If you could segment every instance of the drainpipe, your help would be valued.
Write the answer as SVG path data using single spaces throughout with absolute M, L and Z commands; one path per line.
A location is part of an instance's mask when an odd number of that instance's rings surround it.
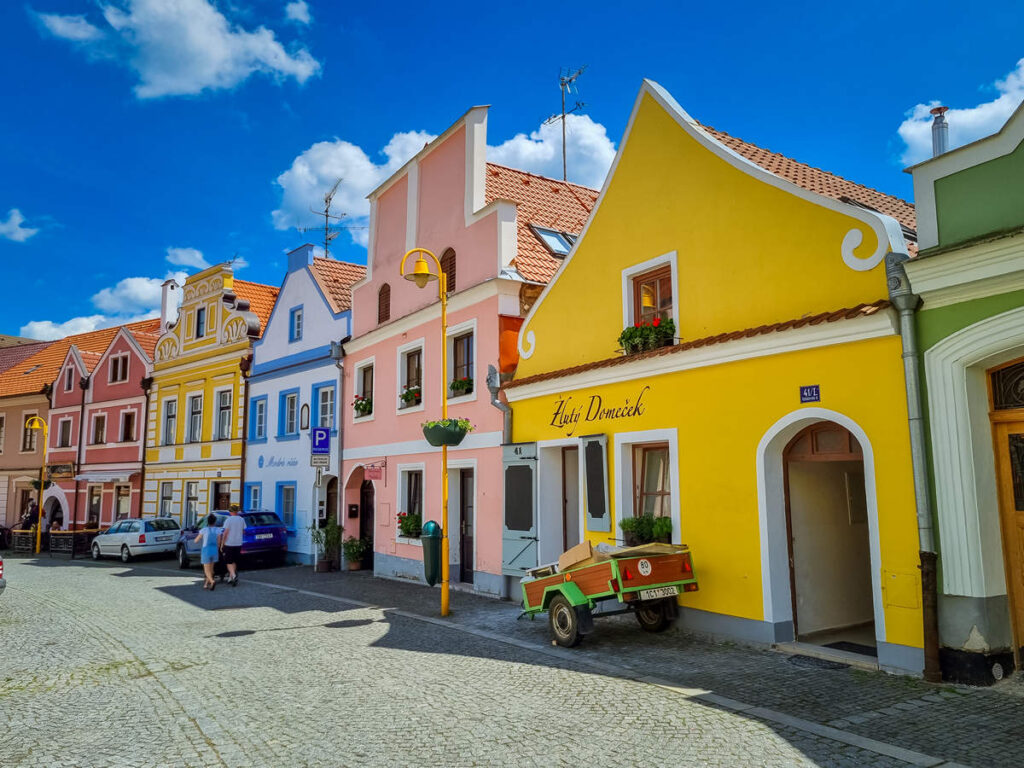
M 250 354 L 240 360 L 239 366 L 243 380 L 243 417 L 240 437 L 242 443 L 240 477 L 240 509 L 246 510 L 245 490 L 247 447 L 249 384 L 249 376 L 253 362 L 253 355 Z M 263 500 L 261 493 L 261 505 Z
M 914 315 L 921 298 L 913 292 L 903 264 L 909 259 L 907 254 L 891 253 L 886 256 L 886 269 L 890 298 L 898 312 L 905 373 L 909 426 L 919 539 L 922 590 L 925 665 L 924 678 L 930 682 L 940 682 L 937 594 L 937 555 L 935 549 L 930 492 L 928 483 L 919 362 Z
M 77 445 L 77 462 L 74 475 L 78 476 L 81 472 L 83 452 L 86 395 L 90 382 L 90 376 L 81 376 L 79 383 L 81 393 L 78 440 Z M 75 551 L 75 539 L 77 531 L 77 523 L 79 496 L 81 482 L 76 479 L 74 500 L 75 508 L 72 518 L 72 536 L 71 559 L 74 559 Z
M 140 383 L 145 396 L 144 413 L 144 419 L 142 423 L 141 449 L 142 453 L 141 459 L 139 501 L 138 516 L 142 516 L 145 491 L 147 438 L 148 434 L 148 418 L 150 413 L 151 401 L 151 390 L 153 382 L 153 377 L 149 376 L 142 379 Z
M 488 365 L 488 370 L 486 382 L 491 395 L 491 405 L 503 412 L 503 437 L 502 442 L 507 443 L 511 442 L 512 434 L 512 410 L 508 404 L 500 400 L 500 382 L 498 373 L 496 369 L 493 365 Z
M 352 339 L 351 334 L 345 337 L 339 342 L 332 341 L 330 347 L 330 354 L 338 370 L 338 396 L 336 402 L 336 417 L 338 433 L 338 469 L 337 473 L 338 493 L 338 508 L 335 512 L 337 524 L 342 527 L 346 521 L 340 514 L 340 510 L 345 507 L 344 496 L 344 489 L 341 483 L 343 471 L 344 436 L 345 432 L 343 407 L 344 401 L 344 379 L 343 375 L 345 354 L 344 345 Z M 348 567 L 346 562 L 343 567 Z

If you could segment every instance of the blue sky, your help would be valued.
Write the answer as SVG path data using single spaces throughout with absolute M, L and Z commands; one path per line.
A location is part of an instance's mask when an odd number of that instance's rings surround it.
M 159 282 L 238 255 L 241 278 L 278 284 L 283 276 L 283 252 L 314 237 L 291 227 L 317 223 L 305 211 L 340 174 L 347 178 L 336 201 L 356 225 L 365 223 L 365 194 L 473 104 L 490 104 L 489 139 L 492 159 L 543 173 L 560 173 L 558 134 L 540 125 L 559 105 L 559 68 L 587 64 L 576 97 L 587 104 L 570 128 L 570 178 L 598 186 L 618 143 L 642 77 L 660 81 L 695 118 L 746 140 L 910 200 L 911 178 L 900 170 L 928 146 L 926 106 L 937 100 L 948 105 L 954 145 L 992 133 L 1024 96 L 1024 47 L 1019 34 L 1024 14 L 1018 3 L 924 3 L 792 3 L 785 12 L 772 3 L 693 4 L 689 3 L 357 3 L 317 0 L 32 0 L 0 3 L 0 54 L 4 83 L 0 135 L 0 261 L 3 270 L 0 333 L 53 337 L 143 316 L 158 306 Z M 364 230 L 355 229 L 337 239 L 337 257 L 365 262 Z

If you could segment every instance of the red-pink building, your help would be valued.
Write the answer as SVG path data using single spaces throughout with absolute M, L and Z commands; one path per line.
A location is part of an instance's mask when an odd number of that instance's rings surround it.
M 48 464 L 53 483 L 44 493 L 44 508 L 49 525 L 59 522 L 64 529 L 105 527 L 117 519 L 140 515 L 147 412 L 147 396 L 154 347 L 159 336 L 159 320 L 120 328 L 103 353 L 85 351 L 74 345 L 70 346 L 51 389 L 50 399 Z

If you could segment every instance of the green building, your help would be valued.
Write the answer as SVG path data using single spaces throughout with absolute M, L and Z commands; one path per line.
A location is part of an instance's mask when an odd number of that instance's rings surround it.
M 930 479 L 939 554 L 938 611 L 940 655 L 944 679 L 986 685 L 1020 667 L 1024 637 L 1024 110 L 1021 106 L 997 134 L 944 153 L 944 119 L 940 108 L 934 128 L 937 156 L 910 169 L 914 182 L 920 254 L 905 265 L 915 293 L 922 298 L 916 317 L 929 443 Z

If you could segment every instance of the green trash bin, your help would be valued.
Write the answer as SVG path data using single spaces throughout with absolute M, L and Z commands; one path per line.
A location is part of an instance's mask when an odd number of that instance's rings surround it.
M 431 587 L 441 580 L 442 560 L 441 554 L 442 528 L 436 521 L 428 521 L 421 529 L 421 540 L 423 553 L 424 575 L 425 580 Z

